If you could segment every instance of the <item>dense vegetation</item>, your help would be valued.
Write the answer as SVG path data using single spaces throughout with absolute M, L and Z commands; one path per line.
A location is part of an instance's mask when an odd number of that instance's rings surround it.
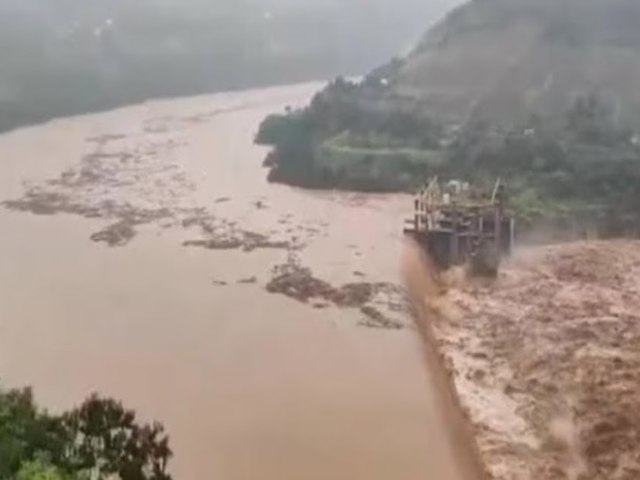
M 287 82 L 322 79 L 340 73 L 358 73 L 366 70 L 417 37 L 421 28 L 444 12 L 443 5 L 453 0 L 441 0 L 435 4 L 414 0 L 387 1 L 373 0 L 365 3 L 355 0 L 300 2 L 293 0 L 0 0 L 0 131 L 56 117 L 108 108 L 149 98 L 185 95 Z
M 262 124 L 256 141 L 274 146 L 267 160 L 271 180 L 312 187 L 386 191 L 411 191 L 435 175 L 489 185 L 497 176 L 508 179 L 513 202 L 524 221 L 595 225 L 612 234 L 640 226 L 640 96 L 636 87 L 640 72 L 640 38 L 637 28 L 640 4 L 632 0 L 471 0 L 457 8 L 431 30 L 408 56 L 391 61 L 356 84 L 338 79 L 315 97 L 309 107 L 270 117 Z
M 562 117 L 571 106 L 577 94 L 596 92 L 616 107 L 616 116 L 619 121 L 638 124 L 640 120 L 640 93 L 636 87 L 640 69 L 640 3 L 634 0 L 471 0 L 453 11 L 437 26 L 429 30 L 417 47 L 400 64 L 391 78 L 395 92 L 424 100 L 432 115 L 460 123 L 468 121 L 470 117 L 507 128 L 524 123 L 532 113 L 544 118 Z
M 256 139 L 258 143 L 274 145 L 274 149 L 265 162 L 271 168 L 270 179 L 309 187 L 347 188 L 365 190 L 391 191 L 419 185 L 420 174 L 438 166 L 442 162 L 438 150 L 442 132 L 440 126 L 421 113 L 421 109 L 384 96 L 385 86 L 371 76 L 360 85 L 339 78 L 314 97 L 309 107 L 269 117 L 262 124 Z
M 10 480 L 171 480 L 167 470 L 167 463 L 172 454 L 161 424 L 143 425 L 138 423 L 134 412 L 123 407 L 119 402 L 94 396 L 87 399 L 81 406 L 60 415 L 53 415 L 37 407 L 29 389 L 20 390 L 0 391 L 0 478 Z
M 591 223 L 610 233 L 620 233 L 631 223 L 636 224 L 640 207 L 640 158 L 639 137 L 616 123 L 613 109 L 595 94 L 579 95 L 560 121 L 533 116 L 524 124 L 507 129 L 484 122 L 469 122 L 461 126 L 439 123 L 425 115 L 421 106 L 393 95 L 379 78 L 371 76 L 358 85 L 339 78 L 316 96 L 307 108 L 269 117 L 263 123 L 257 135 L 257 141 L 274 147 L 267 160 L 271 180 L 309 187 L 386 191 L 412 191 L 434 175 L 467 180 L 478 185 L 488 185 L 499 176 L 509 181 L 513 204 L 524 222 L 541 221 Z

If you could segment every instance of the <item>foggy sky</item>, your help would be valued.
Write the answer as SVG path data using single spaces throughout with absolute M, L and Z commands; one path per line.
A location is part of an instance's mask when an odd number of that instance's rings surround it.
M 0 0 L 0 130 L 37 119 L 95 110 L 151 98 L 193 94 L 266 85 L 333 78 L 337 75 L 361 75 L 411 49 L 433 23 L 442 17 L 459 0 Z

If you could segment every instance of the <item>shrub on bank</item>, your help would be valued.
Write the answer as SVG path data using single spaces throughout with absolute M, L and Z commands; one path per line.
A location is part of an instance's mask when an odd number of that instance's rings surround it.
M 119 402 L 94 395 L 85 400 L 82 405 L 60 415 L 54 415 L 35 405 L 31 389 L 18 390 L 0 390 L 0 478 L 20 480 L 82 480 L 86 479 L 157 480 L 171 480 L 167 470 L 168 462 L 172 455 L 168 438 L 160 424 L 139 424 L 133 411 L 127 409 Z

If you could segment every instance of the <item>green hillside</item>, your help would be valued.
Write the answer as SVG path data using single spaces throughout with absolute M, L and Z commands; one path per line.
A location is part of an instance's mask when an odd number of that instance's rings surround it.
M 392 79 L 395 91 L 404 96 L 423 99 L 432 114 L 456 121 L 476 118 L 508 126 L 526 121 L 530 116 L 555 117 L 562 115 L 578 95 L 595 92 L 615 109 L 616 121 L 640 124 L 640 91 L 636 87 L 640 72 L 640 3 L 631 0 L 475 0 L 450 12 L 444 21 L 428 32 L 419 45 L 401 64 Z
M 271 180 L 309 187 L 386 191 L 412 191 L 433 175 L 466 179 L 479 184 L 490 184 L 498 175 L 508 180 L 519 215 L 526 223 L 547 222 L 559 225 L 593 223 L 609 234 L 640 230 L 640 91 L 635 86 L 640 79 L 640 3 L 629 0 L 474 0 L 452 11 L 444 20 L 429 31 L 409 56 L 391 61 L 356 84 L 339 78 L 316 96 L 308 108 L 267 118 L 256 140 L 275 146 L 267 161 Z

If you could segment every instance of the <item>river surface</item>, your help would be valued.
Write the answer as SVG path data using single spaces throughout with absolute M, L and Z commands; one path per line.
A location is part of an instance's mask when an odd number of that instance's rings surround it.
M 397 283 L 401 222 L 412 202 L 406 197 L 304 191 L 267 183 L 261 163 L 267 150 L 252 143 L 257 126 L 267 114 L 306 103 L 320 84 L 303 85 L 153 102 L 99 114 L 63 119 L 0 136 L 0 201 L 23 201 L 0 211 L 0 377 L 4 386 L 33 385 L 39 402 L 54 410 L 71 407 L 93 391 L 121 399 L 146 419 L 158 419 L 167 427 L 175 454 L 171 468 L 177 479 L 263 480 L 312 479 L 414 480 L 425 477 L 441 447 L 430 425 L 430 399 L 417 338 L 411 328 L 392 329 L 363 327 L 363 313 L 357 308 L 307 304 L 265 290 L 274 267 L 294 260 L 333 286 L 362 281 Z M 186 241 L 202 241 L 217 232 L 232 236 L 247 231 L 286 245 L 207 249 L 182 245 Z M 120 221 L 129 237 L 111 246 L 95 234 Z M 50 201 L 56 208 L 41 208 Z

